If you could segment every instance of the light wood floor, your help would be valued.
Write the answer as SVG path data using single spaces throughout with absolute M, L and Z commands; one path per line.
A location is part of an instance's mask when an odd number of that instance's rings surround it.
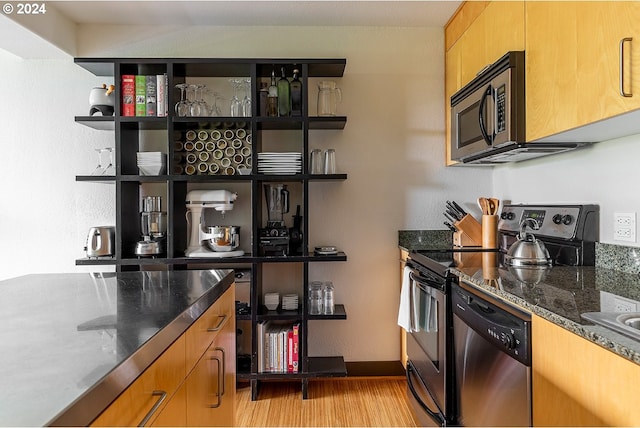
M 389 427 L 413 427 L 417 426 L 411 412 L 410 405 L 407 398 L 406 381 L 403 377 L 379 377 L 365 378 L 354 377 L 350 378 L 326 379 L 309 381 L 308 398 L 303 400 L 301 394 L 301 382 L 262 382 L 258 401 L 251 401 L 249 384 L 238 383 L 235 426 L 247 427 L 285 426 L 290 427 L 306 426 L 339 427 L 357 426 L 364 427 L 384 426 Z

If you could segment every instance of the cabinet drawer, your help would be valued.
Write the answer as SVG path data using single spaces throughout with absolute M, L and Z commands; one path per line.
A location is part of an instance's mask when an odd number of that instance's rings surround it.
M 182 336 L 169 348 L 128 388 L 94 421 L 90 426 L 136 426 L 141 425 L 143 421 L 148 424 L 160 413 L 185 377 L 185 338 Z
M 189 328 L 186 333 L 186 367 L 187 373 L 194 367 L 196 363 L 211 344 L 216 336 L 235 315 L 235 285 L 233 285 Z

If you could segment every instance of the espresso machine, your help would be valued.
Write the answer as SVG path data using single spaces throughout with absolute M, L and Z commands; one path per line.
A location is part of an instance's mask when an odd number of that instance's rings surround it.
M 233 209 L 233 204 L 237 197 L 237 193 L 224 190 L 192 190 L 187 193 L 186 202 L 187 211 L 186 216 L 189 235 L 185 257 L 195 257 L 216 258 L 223 257 L 238 257 L 244 255 L 244 251 L 238 250 L 239 244 L 239 226 L 207 226 L 205 220 L 205 210 L 210 209 L 220 212 L 223 218 L 225 212 Z
M 140 215 L 142 240 L 136 243 L 134 253 L 139 257 L 154 257 L 163 254 L 165 250 L 165 242 L 167 226 L 167 216 L 166 212 L 162 211 L 160 196 L 146 196 L 142 201 L 142 209 Z
M 265 198 L 267 206 L 268 219 L 266 227 L 259 230 L 259 243 L 261 256 L 287 256 L 289 253 L 290 238 L 289 231 L 285 224 L 284 215 L 289 212 L 289 192 L 286 185 L 282 184 L 264 184 Z

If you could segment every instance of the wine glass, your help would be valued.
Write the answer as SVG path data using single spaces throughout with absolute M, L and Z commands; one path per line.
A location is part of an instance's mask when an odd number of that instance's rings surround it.
M 209 105 L 209 115 L 212 116 L 221 116 L 222 114 L 221 110 L 218 104 L 217 103 L 218 100 L 223 100 L 224 98 L 220 96 L 221 95 L 217 92 L 207 88 L 205 93 L 209 95 L 211 99 L 211 103 Z
M 195 117 L 202 116 L 206 115 L 206 109 L 204 112 L 198 96 L 201 89 L 204 85 L 194 84 L 189 84 L 187 91 L 187 98 L 190 102 L 190 116 Z
M 241 83 L 240 79 L 231 79 L 229 80 L 233 87 L 234 94 L 231 100 L 230 111 L 230 117 L 238 117 L 242 116 L 242 104 L 240 100 L 237 95 L 238 89 Z
M 96 151 L 98 159 L 98 164 L 97 166 L 91 174 L 91 176 L 96 176 L 103 175 L 105 170 L 105 169 L 102 165 L 102 154 L 104 150 L 104 149 L 100 148 L 98 149 L 93 149 Z
M 175 106 L 175 112 L 178 117 L 186 117 L 189 113 L 189 104 L 185 97 L 185 90 L 189 85 L 184 83 L 175 85 L 175 87 L 181 90 L 181 98 L 179 102 Z
M 198 101 L 197 101 L 200 106 L 200 116 L 208 116 L 209 114 L 210 109 L 205 99 L 205 95 L 208 90 L 206 86 L 207 85 L 201 84 L 199 86 L 198 84 L 199 94 Z
M 109 163 L 105 168 L 101 175 L 115 175 L 114 156 L 113 151 L 114 153 L 114 148 L 106 148 L 101 150 L 103 150 L 103 152 L 108 152 L 109 156 Z
M 244 117 L 251 117 L 251 79 L 247 78 L 242 81 L 245 92 L 245 95 L 242 101 L 242 109 Z

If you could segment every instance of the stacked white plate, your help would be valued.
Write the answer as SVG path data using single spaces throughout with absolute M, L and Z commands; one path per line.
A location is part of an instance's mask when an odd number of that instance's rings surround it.
M 166 169 L 166 155 L 161 152 L 137 152 L 137 164 L 139 171 L 140 175 L 146 175 L 144 176 L 155 175 L 161 175 Z
M 297 310 L 298 308 L 298 295 L 296 294 L 286 294 L 283 296 L 282 303 L 282 309 L 285 310 Z
M 279 293 L 266 293 L 264 296 L 264 305 L 270 310 L 276 310 L 278 307 L 280 302 L 280 298 Z
M 267 175 L 288 175 L 301 173 L 302 169 L 302 154 L 297 152 L 262 152 L 258 154 L 258 172 Z

